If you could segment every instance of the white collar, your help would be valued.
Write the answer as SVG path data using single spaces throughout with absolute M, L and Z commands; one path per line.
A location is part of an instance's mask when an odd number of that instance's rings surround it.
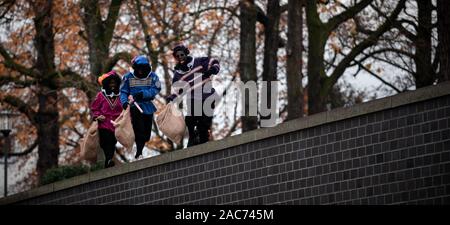
M 133 76 L 135 79 L 139 79 L 143 80 L 148 78 L 148 76 L 149 78 L 152 72 L 151 70 L 148 75 L 147 76 L 147 77 L 142 78 L 138 78 L 138 77 L 134 75 L 134 71 L 130 71 L 130 72 Z
M 101 88 L 102 93 L 107 97 L 116 97 L 120 95 L 120 92 L 116 94 L 116 93 L 113 92 L 110 94 L 109 95 L 107 94 L 105 89 Z
M 195 58 L 193 56 L 191 60 L 187 65 L 189 69 L 190 70 L 191 70 L 194 64 L 194 62 Z
M 186 71 L 180 70 L 176 70 L 176 72 L 180 74 L 184 74 L 188 73 L 192 70 L 194 63 L 195 59 L 194 57 L 190 57 L 192 58 L 190 62 L 188 63 L 187 64 L 188 70 Z

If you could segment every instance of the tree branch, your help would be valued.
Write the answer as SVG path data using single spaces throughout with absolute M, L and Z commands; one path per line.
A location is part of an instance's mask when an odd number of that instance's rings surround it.
M 375 55 L 387 52 L 392 52 L 400 54 L 407 56 L 411 58 L 413 58 L 413 56 L 411 53 L 394 48 L 384 48 L 380 49 L 373 51 L 369 53 L 361 53 L 365 56 L 361 59 L 360 60 L 361 62 L 365 61 L 367 58 L 374 57 Z M 355 64 L 350 64 L 350 66 L 353 66 Z
M 105 43 L 109 43 L 111 42 L 115 27 L 116 22 L 118 18 L 119 13 L 122 2 L 122 0 L 112 0 L 110 5 L 108 14 L 107 18 L 103 23 L 103 24 L 105 31 Z
M 79 89 L 85 92 L 87 95 L 91 97 L 95 96 L 97 89 L 96 85 L 91 82 L 88 81 L 83 77 L 77 73 L 70 70 L 66 70 L 59 72 L 60 76 L 58 77 L 58 81 L 57 81 L 59 90 L 60 89 L 67 88 L 71 88 L 71 87 Z
M 324 25 L 324 24 L 321 20 L 317 11 L 317 1 L 315 0 L 310 0 L 306 1 L 306 11 L 307 23 L 315 27 L 317 27 L 321 30 L 323 29 Z
M 5 85 L 12 82 L 13 83 L 16 85 L 15 87 L 19 88 L 23 88 L 28 87 L 34 84 L 36 82 L 33 80 L 21 80 L 20 78 L 11 76 L 12 75 L 1 75 L 0 78 L 0 86 Z
M 240 16 L 236 13 L 236 8 L 237 10 L 238 6 L 236 6 L 232 8 L 226 7 L 210 7 L 199 10 L 195 12 L 190 12 L 189 15 L 191 16 L 195 15 L 199 15 L 204 12 L 211 10 L 221 10 L 229 12 L 231 15 L 237 18 Z
M 404 27 L 401 23 L 397 21 L 398 22 L 396 22 L 392 25 L 399 30 L 401 34 L 403 34 L 405 37 L 414 42 L 417 38 L 416 35 L 415 35 Z
M 413 22 L 409 20 L 403 19 L 402 20 L 398 20 L 399 23 L 401 24 L 405 23 L 413 27 L 414 27 L 415 31 L 416 30 L 418 29 L 417 24 L 416 24 Z
M 401 66 L 394 63 L 390 60 L 385 59 L 374 55 L 370 56 L 375 59 L 383 62 L 398 68 L 410 74 L 414 73 L 413 72 L 413 71 L 407 68 Z M 406 63 L 404 62 L 403 62 L 404 64 Z M 385 51 L 384 53 L 386 53 Z
M 22 113 L 27 116 L 27 117 L 33 125 L 36 125 L 37 121 L 36 120 L 36 113 L 29 104 L 26 103 L 19 98 L 9 95 L 7 95 L 0 99 L 0 100 L 16 108 Z
M 23 156 L 28 154 L 32 152 L 38 145 L 38 140 L 36 139 L 33 144 L 28 147 L 25 151 L 17 153 L 8 153 L 8 156 Z M 3 152 L 0 152 L 0 157 L 3 157 L 4 156 Z
M 111 57 L 106 61 L 105 66 L 106 71 L 110 71 L 117 63 L 120 59 L 121 59 L 127 62 L 130 62 L 132 57 L 130 53 L 126 52 L 118 52 L 120 53 L 116 53 L 113 57 Z
M 32 70 L 31 68 L 27 68 L 24 66 L 15 62 L 14 61 L 2 44 L 0 42 L 0 54 L 4 59 L 3 63 L 6 67 L 14 70 L 22 74 L 27 75 L 32 77 L 36 77 L 38 76 L 37 72 Z
M 343 73 L 351 62 L 360 54 L 366 49 L 376 43 L 381 35 L 382 35 L 391 28 L 392 23 L 393 23 L 403 8 L 405 4 L 406 0 L 400 0 L 395 9 L 382 25 L 371 35 L 352 49 L 338 65 L 331 75 L 331 76 L 327 78 L 326 85 L 328 87 L 323 90 L 328 89 L 332 87 Z
M 267 26 L 268 21 L 268 17 L 267 16 L 261 8 L 255 4 L 255 6 L 257 14 L 257 21 L 264 25 L 265 26 Z M 281 6 L 280 7 L 280 14 L 281 14 L 286 11 L 287 11 L 288 7 L 288 5 L 286 4 Z
M 327 29 L 327 33 L 329 33 L 335 29 L 342 23 L 351 18 L 352 18 L 370 4 L 373 0 L 362 0 L 362 1 L 349 8 L 345 11 L 331 18 L 325 25 L 326 29 Z
M 281 5 L 280 8 L 280 13 L 283 13 L 287 11 L 288 9 L 288 4 L 283 4 L 285 5 Z M 302 6 L 303 8 L 303 5 Z
M 136 7 L 138 19 L 140 24 L 141 24 L 144 35 L 144 37 L 148 53 L 150 55 L 152 64 L 153 70 L 156 70 L 157 66 L 157 57 L 158 53 L 153 49 L 151 41 L 151 37 L 148 32 L 148 27 L 146 22 L 145 21 L 142 13 L 140 0 L 135 0 Z
M 0 7 L 1 10 L 0 15 L 0 19 L 4 19 L 6 16 L 6 15 L 12 7 L 14 5 L 15 1 L 16 0 L 3 0 L 2 2 L 1 0 Z M 10 19 L 6 19 L 8 23 L 9 20 Z
M 384 84 L 390 87 L 396 91 L 397 93 L 401 93 L 403 91 L 401 91 L 393 85 L 383 79 L 378 75 L 367 68 L 363 65 L 362 65 L 361 61 L 356 61 L 355 59 L 355 61 L 359 67 L 361 69 L 362 69 L 372 75 L 379 80 Z
M 355 16 L 354 22 L 355 20 L 356 29 L 358 32 L 368 35 L 372 35 L 374 31 L 373 31 L 369 29 L 367 29 L 360 23 L 359 18 L 356 18 Z
M 257 21 L 264 25 L 264 27 L 266 27 L 268 23 L 269 18 L 267 16 L 261 8 L 255 4 L 256 11 L 257 15 Z M 281 48 L 285 47 L 287 42 L 285 39 L 283 39 L 279 34 L 279 43 L 278 47 Z M 287 5 L 283 5 L 283 10 L 287 10 Z M 280 14 L 283 13 L 280 8 Z

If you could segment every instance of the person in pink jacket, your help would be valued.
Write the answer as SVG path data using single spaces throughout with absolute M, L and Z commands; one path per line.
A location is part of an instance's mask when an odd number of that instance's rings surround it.
M 122 106 L 119 95 L 121 80 L 120 76 L 113 70 L 98 77 L 98 83 L 103 87 L 97 95 L 91 106 L 92 119 L 98 121 L 98 129 L 100 145 L 104 152 L 105 156 L 105 168 L 114 166 L 114 163 L 112 159 L 116 150 L 116 146 L 117 140 L 114 133 L 115 129 L 111 121 L 116 119 L 122 111 Z

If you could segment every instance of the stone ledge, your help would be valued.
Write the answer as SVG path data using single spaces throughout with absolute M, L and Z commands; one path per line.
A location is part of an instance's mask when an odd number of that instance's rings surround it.
M 167 153 L 139 161 L 97 171 L 47 185 L 0 199 L 0 205 L 9 204 L 31 198 L 83 184 L 151 167 L 213 152 L 252 142 L 256 140 L 260 140 L 324 124 L 367 114 L 400 106 L 448 95 L 450 94 L 450 82 L 446 82 L 435 86 L 431 86 L 408 92 L 356 105 L 351 107 L 339 108 L 286 122 L 271 128 L 264 128 L 255 130 L 216 141 L 210 142 L 185 149 Z
M 438 85 L 430 86 L 418 89 L 414 91 L 410 91 L 389 97 L 387 97 L 392 99 L 392 108 L 412 103 L 421 101 L 438 97 L 450 94 L 450 82 L 445 82 Z
M 90 178 L 90 174 L 86 174 L 74 177 L 64 180 L 53 183 L 53 190 L 51 191 L 57 191 L 61 190 L 75 186 L 85 183 L 89 182 Z

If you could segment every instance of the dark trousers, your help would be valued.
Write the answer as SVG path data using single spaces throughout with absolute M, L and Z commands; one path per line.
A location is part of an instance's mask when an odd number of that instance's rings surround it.
M 188 114 L 185 118 L 185 122 L 188 129 L 189 133 L 188 147 L 208 142 L 210 134 L 209 133 L 212 123 L 213 116 L 206 116 L 201 107 L 202 113 L 195 113 L 196 109 L 193 104 L 203 104 L 203 101 L 199 100 L 195 100 L 191 99 L 190 102 L 190 106 L 188 103 Z M 212 103 L 212 108 L 214 109 L 216 103 Z M 197 116 L 195 115 L 200 114 Z
M 114 132 L 104 129 L 99 129 L 98 128 L 100 145 L 104 152 L 105 156 L 105 167 L 108 167 L 108 164 L 109 162 L 113 157 L 116 150 L 116 146 L 117 140 L 115 136 Z
M 137 151 L 135 156 L 136 158 L 141 155 L 146 142 L 150 140 L 152 126 L 153 118 L 153 114 L 148 115 L 146 114 L 142 114 L 137 108 L 133 107 L 131 107 L 131 119 L 134 132 L 135 136 L 135 140 L 137 148 Z
M 213 117 L 203 116 L 186 116 L 185 118 L 185 122 L 189 132 L 189 136 L 188 147 L 204 143 L 208 141 L 209 141 L 209 132 L 212 122 Z

